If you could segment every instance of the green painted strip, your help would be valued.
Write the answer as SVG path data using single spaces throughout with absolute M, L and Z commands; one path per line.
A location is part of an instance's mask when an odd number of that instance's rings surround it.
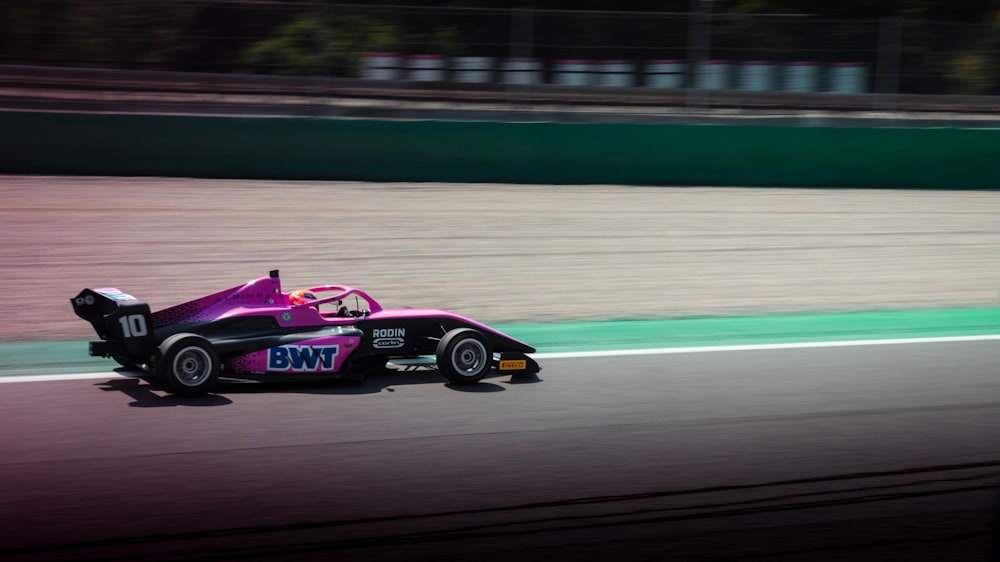
M 498 329 L 533 345 L 542 353 L 733 345 L 965 336 L 1000 334 L 1000 308 L 948 310 L 870 312 L 712 318 L 686 318 L 663 320 L 639 320 L 538 324 L 493 325 Z M 87 356 L 87 342 L 77 341 L 62 342 L 20 342 L 0 343 L 0 373 L 7 375 L 107 371 L 118 366 L 112 360 Z
M 1000 334 L 1000 308 L 925 311 L 860 312 L 856 313 L 729 317 L 725 318 L 691 318 L 667 320 L 644 320 L 558 324 L 511 325 L 496 327 L 512 336 L 532 344 L 541 352 L 568 352 L 575 351 L 760 344 L 960 336 Z
M 76 373 L 109 371 L 119 367 L 117 363 L 110 359 L 88 356 L 88 345 L 87 341 L 56 341 L 54 342 L 14 342 L 0 343 L 0 375 L 7 376 L 52 374 L 57 373 Z

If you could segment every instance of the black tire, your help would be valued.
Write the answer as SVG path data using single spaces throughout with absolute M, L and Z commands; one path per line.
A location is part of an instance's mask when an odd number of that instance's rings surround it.
M 159 347 L 160 353 L 157 368 L 157 375 L 170 392 L 182 396 L 197 396 L 207 394 L 214 387 L 221 373 L 221 367 L 218 355 L 209 341 L 197 334 L 181 333 L 168 337 Z
M 438 369 L 445 378 L 452 383 L 462 385 L 470 385 L 479 382 L 490 371 L 493 361 L 492 347 L 488 339 L 481 333 L 473 329 L 465 328 L 448 331 L 438 344 L 436 354 Z

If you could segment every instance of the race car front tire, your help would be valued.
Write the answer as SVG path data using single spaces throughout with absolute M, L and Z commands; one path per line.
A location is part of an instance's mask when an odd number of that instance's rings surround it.
M 221 373 L 221 366 L 218 354 L 210 342 L 199 335 L 187 333 L 181 333 L 168 337 L 159 347 L 160 352 L 157 368 L 157 374 L 170 392 L 182 396 L 197 396 L 206 394 L 214 387 Z
M 462 328 L 449 331 L 439 342 L 436 351 L 437 362 L 439 371 L 449 382 L 460 385 L 468 385 L 477 383 L 488 373 L 492 366 L 493 360 L 492 348 L 489 340 L 481 333 L 471 328 Z

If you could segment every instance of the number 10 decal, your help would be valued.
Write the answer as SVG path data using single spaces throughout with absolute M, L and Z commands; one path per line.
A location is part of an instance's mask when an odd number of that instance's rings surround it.
M 138 314 L 131 315 L 125 316 L 119 318 L 123 334 L 123 337 L 128 338 L 147 336 L 148 332 L 146 321 L 144 315 Z

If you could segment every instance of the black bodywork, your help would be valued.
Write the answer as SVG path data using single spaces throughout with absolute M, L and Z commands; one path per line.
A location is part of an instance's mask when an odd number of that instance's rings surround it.
M 489 358 L 489 368 L 511 375 L 535 374 L 541 369 L 528 354 L 536 351 L 533 347 L 467 318 L 439 310 L 348 310 L 342 307 L 338 313 L 319 313 L 319 307 L 309 308 L 290 304 L 288 294 L 281 291 L 276 270 L 269 276 L 153 314 L 148 304 L 115 289 L 84 289 L 71 300 L 75 314 L 91 323 L 100 339 L 90 342 L 89 355 L 111 357 L 125 367 L 153 375 L 181 377 L 173 389 L 182 393 L 203 393 L 200 378 L 198 384 L 184 382 L 184 375 L 169 372 L 190 366 L 189 382 L 198 378 L 198 360 L 205 364 L 207 388 L 219 377 L 259 380 L 314 378 L 362 378 L 374 369 L 383 369 L 388 361 L 431 356 L 450 364 L 440 370 L 450 381 L 464 384 L 476 382 L 485 374 L 479 371 L 484 353 Z M 307 372 L 274 372 L 269 361 L 262 367 L 262 361 L 277 349 L 300 349 L 308 367 L 317 366 Z M 164 349 L 165 343 L 175 344 L 184 339 L 182 351 Z M 452 337 L 462 340 L 443 350 L 441 342 Z M 317 349 L 334 347 L 334 352 L 322 357 Z M 296 320 L 316 317 L 314 322 Z M 470 360 L 467 370 L 462 358 Z M 460 370 L 454 377 L 447 371 Z M 196 386 L 198 391 L 185 392 Z

